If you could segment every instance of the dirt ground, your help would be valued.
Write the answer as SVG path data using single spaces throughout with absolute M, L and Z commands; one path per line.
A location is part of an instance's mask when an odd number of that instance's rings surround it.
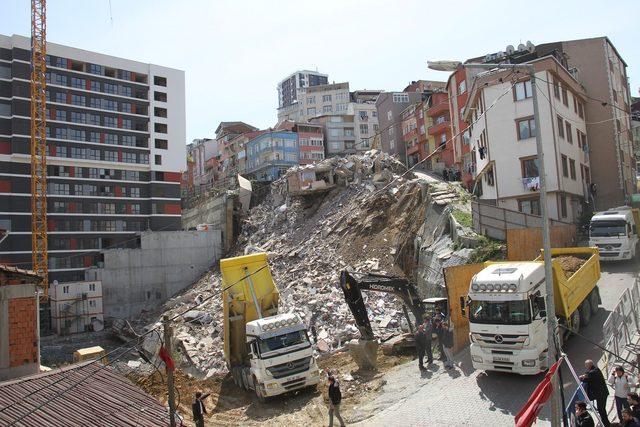
M 320 384 L 316 390 L 303 390 L 272 398 L 263 404 L 259 402 L 253 393 L 239 389 L 234 383 L 230 375 L 200 380 L 191 377 L 177 370 L 174 379 L 179 412 L 183 415 L 186 425 L 193 425 L 191 418 L 191 403 L 196 392 L 210 393 L 205 402 L 209 414 L 205 421 L 207 425 L 284 425 L 322 425 L 327 419 L 327 409 L 324 399 L 326 392 L 326 383 Z M 409 354 L 386 356 L 380 351 L 378 357 L 378 370 L 374 372 L 363 372 L 359 370 L 347 352 L 338 352 L 317 362 L 325 373 L 330 372 L 339 379 L 343 396 L 343 408 L 353 407 L 377 393 L 384 384 L 381 376 L 392 367 L 410 360 L 414 357 Z M 139 376 L 132 373 L 128 375 L 137 385 L 166 404 L 167 398 L 166 377 L 165 373 L 156 372 L 149 376 Z

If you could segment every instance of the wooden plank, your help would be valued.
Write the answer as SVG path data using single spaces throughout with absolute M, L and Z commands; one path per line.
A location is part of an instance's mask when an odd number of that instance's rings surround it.
M 542 235 L 541 228 L 524 228 L 520 229 L 509 229 L 506 234 L 507 246 L 507 258 L 512 261 L 523 260 L 534 260 L 539 254 L 542 247 Z M 575 246 L 577 230 L 575 225 L 564 225 L 562 226 L 554 226 L 550 228 L 551 242 L 551 247 L 566 247 Z

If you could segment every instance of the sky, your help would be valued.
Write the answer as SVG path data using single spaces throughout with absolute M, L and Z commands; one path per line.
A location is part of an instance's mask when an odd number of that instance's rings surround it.
M 426 60 L 463 60 L 503 50 L 510 44 L 516 46 L 529 40 L 535 44 L 607 35 L 627 62 L 632 96 L 638 96 L 640 85 L 640 0 L 563 0 L 524 2 L 509 0 L 459 0 L 455 2 L 424 0 L 319 0 L 314 2 L 282 0 L 205 0 L 49 0 L 47 4 L 47 41 L 125 58 L 185 70 L 187 143 L 196 138 L 213 137 L 219 121 L 241 120 L 260 128 L 272 127 L 277 121 L 277 83 L 295 70 L 312 69 L 328 74 L 330 82 L 349 81 L 351 90 L 360 89 L 402 90 L 410 81 L 419 79 L 446 80 L 447 73 L 426 70 Z M 0 34 L 30 36 L 30 0 L 2 0 Z

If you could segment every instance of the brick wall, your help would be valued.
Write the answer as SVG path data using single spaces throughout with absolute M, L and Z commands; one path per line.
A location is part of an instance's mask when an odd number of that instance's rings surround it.
M 10 367 L 14 367 L 32 363 L 37 363 L 38 359 L 38 350 L 36 300 L 34 296 L 27 298 L 16 298 L 9 301 L 9 357 Z

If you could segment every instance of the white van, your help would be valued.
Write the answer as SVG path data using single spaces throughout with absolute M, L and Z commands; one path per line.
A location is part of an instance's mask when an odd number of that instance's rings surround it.
M 603 212 L 596 213 L 592 218 L 590 223 L 589 238 L 589 246 L 599 248 L 601 260 L 629 260 L 635 257 L 638 250 L 638 222 L 640 222 L 640 215 L 639 210 L 624 206 L 617 208 L 613 208 Z

